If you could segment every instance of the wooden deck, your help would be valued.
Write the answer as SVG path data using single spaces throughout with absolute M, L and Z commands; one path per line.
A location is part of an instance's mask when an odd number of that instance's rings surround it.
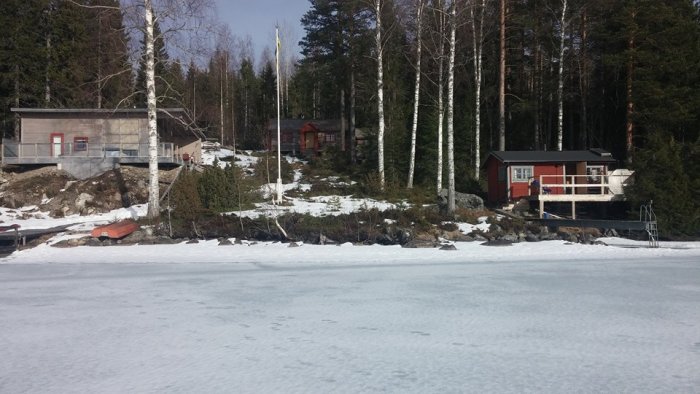
M 625 200 L 624 187 L 629 182 L 630 174 L 623 175 L 541 175 L 535 187 L 536 192 L 530 195 L 530 200 L 538 201 L 540 218 L 544 216 L 545 202 L 571 202 L 572 219 L 576 219 L 576 202 L 608 202 Z

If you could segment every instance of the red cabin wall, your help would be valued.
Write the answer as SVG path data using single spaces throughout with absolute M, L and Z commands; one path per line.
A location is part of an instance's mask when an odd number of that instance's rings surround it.
M 563 163 L 520 163 L 507 165 L 507 169 L 506 175 L 508 179 L 503 180 L 499 181 L 498 176 L 499 168 L 506 165 L 498 160 L 490 158 L 487 164 L 488 190 L 488 201 L 492 203 L 505 202 L 509 199 L 508 192 L 508 180 L 512 178 L 512 166 L 533 166 L 533 171 L 534 179 L 539 180 L 540 175 L 554 175 L 560 177 L 549 177 L 544 181 L 547 183 L 564 183 L 565 167 Z M 528 181 L 522 182 L 510 182 L 510 200 L 515 200 L 532 195 Z M 555 194 L 560 194 L 564 193 L 563 188 L 553 188 L 551 192 Z
M 545 183 L 563 183 L 564 165 L 559 163 L 520 163 L 510 166 L 532 166 L 534 179 L 532 180 L 539 180 L 540 175 L 550 175 L 545 179 Z M 511 182 L 511 200 L 515 200 L 535 194 L 530 192 L 530 182 L 525 181 L 523 182 Z M 563 188 L 553 188 L 552 193 L 555 194 L 559 194 L 563 193 Z M 563 177 L 551 177 L 551 175 L 561 176 Z
M 507 199 L 506 190 L 506 181 L 499 182 L 498 175 L 499 170 L 499 166 L 504 165 L 499 161 L 490 157 L 487 164 L 488 193 L 488 202 L 494 203 L 504 201 Z
M 544 183 L 552 183 L 563 184 L 565 181 L 564 177 L 565 173 L 565 165 L 562 163 L 550 163 L 546 164 L 541 164 L 536 166 L 534 170 L 535 179 L 539 180 L 540 175 L 550 175 L 544 179 Z M 560 187 L 556 187 L 551 190 L 551 194 L 563 194 L 565 189 Z M 552 175 L 557 176 L 552 178 Z

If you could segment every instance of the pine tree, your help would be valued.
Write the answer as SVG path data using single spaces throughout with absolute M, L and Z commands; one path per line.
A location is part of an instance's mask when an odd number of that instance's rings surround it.
M 44 75 L 45 70 L 42 66 L 45 62 L 45 38 L 37 27 L 40 22 L 46 2 L 27 2 L 15 0 L 0 1 L 0 38 L 0 71 L 0 96 L 3 100 L 3 127 L 6 136 L 13 136 L 19 139 L 19 120 L 17 115 L 9 112 L 9 107 L 38 106 L 42 99 Z

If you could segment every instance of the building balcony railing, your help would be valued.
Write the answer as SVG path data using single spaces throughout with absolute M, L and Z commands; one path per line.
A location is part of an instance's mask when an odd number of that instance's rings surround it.
M 532 182 L 530 189 L 530 194 L 542 200 L 584 200 L 588 199 L 595 200 L 611 200 L 624 197 L 624 188 L 629 182 L 631 173 L 625 173 L 621 174 L 597 175 L 540 175 L 538 179 Z
M 149 144 L 131 144 L 127 143 L 105 144 L 83 143 L 64 143 L 60 144 L 44 143 L 20 143 L 9 140 L 3 140 L 2 151 L 2 164 L 40 164 L 57 163 L 66 158 L 117 158 L 120 162 L 135 163 L 147 163 L 149 156 Z M 179 153 L 179 148 L 173 143 L 158 143 L 158 154 L 159 162 L 174 163 L 181 163 L 182 159 Z

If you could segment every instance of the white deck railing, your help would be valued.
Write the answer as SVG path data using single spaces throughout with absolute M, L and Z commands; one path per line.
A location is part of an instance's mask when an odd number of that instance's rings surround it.
M 134 161 L 142 159 L 147 161 L 149 156 L 149 144 L 130 144 L 126 143 L 106 144 L 82 143 L 64 143 L 60 144 L 42 143 L 21 143 L 5 140 L 3 144 L 2 158 L 5 163 L 15 164 L 48 162 L 57 161 L 61 158 L 77 157 L 92 158 L 104 158 L 111 157 L 127 159 Z M 173 143 L 159 143 L 158 148 L 158 158 L 181 162 L 178 147 Z
M 538 191 L 540 195 L 560 194 L 579 195 L 620 195 L 624 194 L 624 188 L 630 175 L 626 174 L 623 175 L 540 175 Z

